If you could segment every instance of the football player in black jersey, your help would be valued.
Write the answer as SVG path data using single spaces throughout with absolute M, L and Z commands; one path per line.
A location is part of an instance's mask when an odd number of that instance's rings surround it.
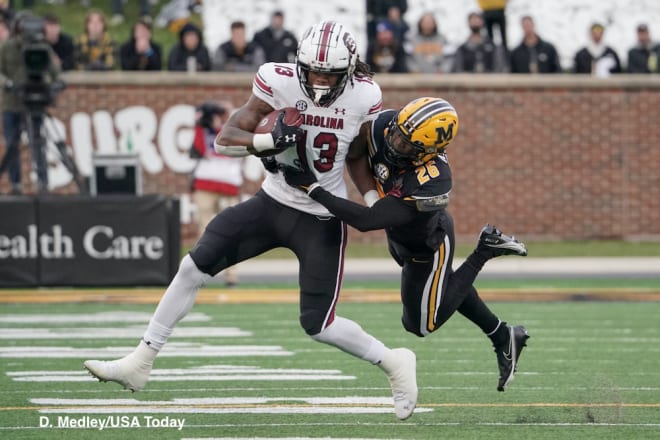
M 510 326 L 498 319 L 480 298 L 472 283 L 488 259 L 503 255 L 527 255 L 525 245 L 488 224 L 482 229 L 476 249 L 455 272 L 452 267 L 455 242 L 453 220 L 446 208 L 449 202 L 452 185 L 451 171 L 446 154 L 446 148 L 456 136 L 459 125 L 458 115 L 452 105 L 444 99 L 425 97 L 414 100 L 399 110 L 384 110 L 371 125 L 367 143 L 369 162 L 380 198 L 368 207 L 334 196 L 319 185 L 305 162 L 301 161 L 301 169 L 290 168 L 284 171 L 289 184 L 307 192 L 309 196 L 323 205 L 338 218 L 361 231 L 385 229 L 391 255 L 402 268 L 401 283 L 401 297 L 403 305 L 402 323 L 406 330 L 423 337 L 438 329 L 457 311 L 476 324 L 491 339 L 497 356 L 499 371 L 498 391 L 504 391 L 513 378 L 520 354 L 529 336 L 524 326 Z

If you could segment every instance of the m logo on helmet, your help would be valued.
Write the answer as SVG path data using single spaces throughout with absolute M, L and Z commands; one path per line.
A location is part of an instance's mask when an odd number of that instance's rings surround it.
M 436 145 L 440 145 L 445 144 L 449 142 L 453 139 L 454 125 L 455 124 L 451 123 L 446 127 L 440 126 L 436 128 L 437 137 L 436 141 Z

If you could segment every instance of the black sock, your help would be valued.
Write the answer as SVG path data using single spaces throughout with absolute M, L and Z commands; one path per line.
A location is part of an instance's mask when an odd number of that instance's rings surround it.
M 467 257 L 465 263 L 473 267 L 477 272 L 481 270 L 487 261 L 495 257 L 492 250 L 487 248 L 481 249 L 477 248 Z
M 465 261 L 452 275 L 456 288 L 462 290 L 470 288 L 473 284 L 480 271 L 488 260 L 493 257 L 488 249 L 475 249 L 466 259 Z
M 501 334 L 499 329 L 495 331 L 500 322 L 498 318 L 487 306 L 481 299 L 473 286 L 470 286 L 463 302 L 457 310 L 461 314 L 474 323 L 495 342 L 495 338 L 499 343 Z M 504 322 L 499 327 L 505 327 Z
M 498 326 L 494 330 L 486 334 L 491 340 L 494 346 L 502 345 L 508 342 L 509 334 L 506 322 L 500 322 Z

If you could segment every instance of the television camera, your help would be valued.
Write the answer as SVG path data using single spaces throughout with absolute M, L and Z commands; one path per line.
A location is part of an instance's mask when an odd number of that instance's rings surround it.
M 26 76 L 21 92 L 23 101 L 29 113 L 42 113 L 48 107 L 54 104 L 54 99 L 65 87 L 65 82 L 46 77 L 49 73 L 51 64 L 51 49 L 45 39 L 44 30 L 44 19 L 32 16 L 24 16 L 20 22 L 21 35 L 23 46 L 23 58 Z
M 48 179 L 47 173 L 46 150 L 50 140 L 57 150 L 61 162 L 71 174 L 81 193 L 87 193 L 87 183 L 81 175 L 65 141 L 64 135 L 57 133 L 54 139 L 53 134 L 56 126 L 47 108 L 54 106 L 56 96 L 65 89 L 65 83 L 51 74 L 52 68 L 52 50 L 45 38 L 44 27 L 45 23 L 43 19 L 28 14 L 17 18 L 22 46 L 22 55 L 25 77 L 18 80 L 23 83 L 15 89 L 26 110 L 26 127 L 31 150 L 35 156 L 35 161 L 40 188 L 45 189 Z M 45 126 L 46 122 L 51 124 L 51 129 L 47 130 Z

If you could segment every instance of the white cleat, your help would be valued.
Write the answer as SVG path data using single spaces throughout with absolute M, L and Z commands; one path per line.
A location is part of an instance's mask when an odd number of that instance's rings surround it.
M 115 382 L 134 392 L 143 389 L 148 381 L 156 351 L 146 347 L 139 346 L 134 352 L 120 359 L 110 361 L 88 360 L 83 363 L 84 366 L 91 374 L 102 382 Z M 153 351 L 153 353 L 145 352 L 145 350 Z
M 384 370 L 388 377 L 392 390 L 396 416 L 401 420 L 409 418 L 413 413 L 416 406 L 418 395 L 418 389 L 416 381 L 416 356 L 411 350 L 404 348 L 396 348 L 389 351 L 379 366 Z

